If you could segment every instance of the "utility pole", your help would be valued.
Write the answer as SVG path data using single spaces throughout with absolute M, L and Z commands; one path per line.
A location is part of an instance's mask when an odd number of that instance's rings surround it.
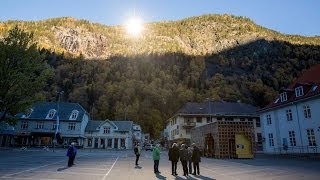
M 56 126 L 56 127 L 53 143 L 53 153 L 55 150 L 55 146 L 57 143 L 57 134 L 59 130 L 59 119 L 60 103 L 61 95 L 65 92 L 63 91 L 57 91 L 58 97 L 57 113 Z

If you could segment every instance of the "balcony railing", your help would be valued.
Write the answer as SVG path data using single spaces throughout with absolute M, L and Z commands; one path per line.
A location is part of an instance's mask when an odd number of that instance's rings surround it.
M 196 123 L 194 122 L 186 122 L 181 125 L 186 128 L 191 128 L 196 126 Z

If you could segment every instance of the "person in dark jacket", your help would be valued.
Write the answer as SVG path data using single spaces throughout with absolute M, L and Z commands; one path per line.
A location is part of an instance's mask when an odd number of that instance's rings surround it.
M 67 154 L 68 158 L 69 156 L 68 163 L 68 167 L 72 167 L 70 166 L 74 165 L 74 160 L 76 156 L 77 152 L 77 150 L 75 146 L 74 147 L 75 143 L 73 142 L 72 142 L 68 149 Z
M 186 147 L 185 149 L 185 144 L 182 144 L 181 147 L 180 152 L 179 150 L 180 154 L 180 159 L 183 169 L 184 176 L 188 176 L 188 167 L 187 169 L 188 154 Z
M 172 168 L 172 175 L 178 175 L 176 169 L 177 171 L 177 163 L 179 160 L 179 152 L 178 145 L 175 143 L 174 142 L 171 148 L 170 147 L 168 154 L 170 162 L 171 160 Z
M 136 158 L 135 165 L 138 166 L 139 164 L 138 163 L 141 152 L 141 148 L 139 144 L 140 143 L 137 143 L 134 149 L 134 154 L 135 152 Z
M 198 175 L 200 175 L 199 164 L 201 161 L 201 156 L 199 148 L 195 145 L 195 143 L 192 144 L 193 150 L 192 155 L 192 159 L 194 170 L 193 176 L 194 174 L 195 176 L 197 172 Z
M 193 173 L 192 172 L 192 153 L 193 155 L 192 148 L 190 147 L 187 148 L 188 154 L 188 166 L 189 174 Z

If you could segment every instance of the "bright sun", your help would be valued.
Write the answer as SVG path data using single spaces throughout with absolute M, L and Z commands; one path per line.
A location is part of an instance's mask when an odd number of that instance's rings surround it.
M 126 29 L 128 34 L 133 36 L 136 37 L 140 35 L 142 33 L 143 29 L 143 24 L 142 19 L 141 19 L 137 17 L 131 17 L 126 24 Z

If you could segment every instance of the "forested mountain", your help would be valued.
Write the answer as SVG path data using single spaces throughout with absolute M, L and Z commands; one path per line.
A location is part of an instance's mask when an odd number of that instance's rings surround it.
M 88 110 L 94 119 L 131 119 L 141 124 L 145 132 L 150 132 L 152 136 L 158 136 L 167 119 L 171 116 L 187 101 L 203 101 L 207 98 L 218 100 L 233 101 L 241 100 L 261 107 L 270 102 L 279 89 L 286 86 L 304 70 L 315 64 L 320 63 L 320 37 L 306 37 L 290 35 L 284 35 L 257 25 L 247 18 L 225 15 L 206 15 L 177 21 L 151 23 L 146 25 L 144 34 L 141 38 L 135 39 L 125 34 L 123 26 L 105 26 L 71 18 L 60 18 L 34 22 L 10 21 L 0 23 L 0 36 L 4 36 L 7 31 L 17 25 L 27 31 L 34 32 L 34 36 L 38 40 L 39 50 L 45 56 L 49 63 L 55 70 L 55 78 L 50 81 L 44 91 L 48 100 L 56 100 L 56 91 L 62 89 L 65 93 L 62 100 L 67 101 L 78 102 Z

